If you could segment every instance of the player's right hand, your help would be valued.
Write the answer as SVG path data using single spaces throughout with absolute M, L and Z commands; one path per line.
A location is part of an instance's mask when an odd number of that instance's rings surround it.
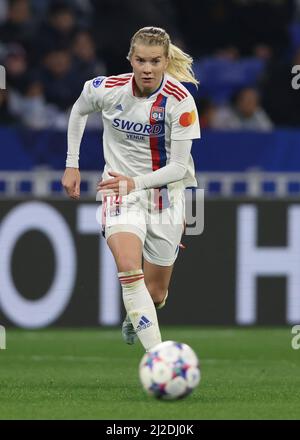
M 62 184 L 70 198 L 77 200 L 80 196 L 80 182 L 81 180 L 80 173 L 79 169 L 75 168 L 66 168 L 66 169 L 62 178 Z

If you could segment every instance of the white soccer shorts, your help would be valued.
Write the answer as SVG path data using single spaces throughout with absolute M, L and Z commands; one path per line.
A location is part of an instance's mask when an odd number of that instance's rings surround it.
M 175 261 L 178 254 L 180 241 L 184 230 L 185 216 L 185 195 L 183 190 L 177 193 L 174 201 L 169 206 L 159 210 L 157 200 L 159 190 L 153 189 L 129 193 L 125 196 L 110 195 L 105 197 L 102 208 L 102 232 L 106 240 L 113 234 L 119 232 L 130 232 L 135 234 L 139 237 L 143 244 L 143 255 L 146 260 L 153 264 L 164 266 L 171 266 Z

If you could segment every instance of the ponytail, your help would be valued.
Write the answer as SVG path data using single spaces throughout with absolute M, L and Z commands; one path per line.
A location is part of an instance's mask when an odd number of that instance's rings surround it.
M 198 87 L 199 81 L 195 77 L 192 67 L 193 62 L 193 58 L 189 55 L 184 52 L 174 44 L 170 43 L 169 50 L 169 63 L 167 68 L 167 72 L 176 79 L 181 82 L 189 82 L 194 84 Z

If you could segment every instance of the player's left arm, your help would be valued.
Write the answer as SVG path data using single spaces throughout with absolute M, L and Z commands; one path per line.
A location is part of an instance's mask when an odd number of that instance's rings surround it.
M 174 182 L 182 180 L 186 173 L 191 151 L 192 143 L 193 139 L 200 137 L 200 130 L 199 119 L 196 106 L 193 97 L 189 94 L 187 98 L 174 104 L 170 111 L 171 121 L 171 138 L 170 159 L 167 165 L 147 175 L 134 177 L 135 190 L 161 187 Z
M 116 193 L 127 194 L 135 189 L 135 191 L 150 188 L 158 188 L 170 183 L 178 181 L 182 179 L 186 173 L 187 167 L 192 145 L 192 140 L 173 140 L 171 144 L 171 154 L 169 163 L 165 166 L 157 170 L 144 175 L 133 177 L 129 177 L 112 171 L 108 174 L 114 178 L 108 179 L 99 183 L 97 187 L 97 191 L 108 192 L 112 191 Z
M 145 175 L 137 176 L 133 178 L 135 186 L 135 190 L 138 190 L 152 188 L 158 188 L 174 182 L 179 181 L 183 179 L 187 171 L 187 167 L 190 155 L 192 144 L 192 140 L 171 140 L 170 156 L 170 160 L 168 164 L 161 168 Z

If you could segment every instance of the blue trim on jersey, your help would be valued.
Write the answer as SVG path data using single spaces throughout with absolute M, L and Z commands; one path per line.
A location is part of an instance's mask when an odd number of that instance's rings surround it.
M 163 120 L 158 122 L 158 123 L 162 125 L 161 135 L 158 139 L 158 147 L 160 159 L 160 168 L 166 166 L 167 159 L 167 155 L 165 143 L 165 120 L 166 112 L 165 110 L 168 97 L 161 95 L 161 100 L 159 104 L 159 107 L 163 107 L 164 109 L 164 115 Z M 165 186 L 161 187 L 159 191 L 159 208 L 162 209 L 168 208 L 170 206 L 170 202 L 168 192 L 168 188 L 166 184 Z
M 150 145 L 152 160 L 152 166 L 153 172 L 161 168 L 166 165 L 167 159 L 165 140 L 165 109 L 167 101 L 167 97 L 159 93 L 155 101 L 152 105 L 150 112 L 150 123 L 152 127 L 157 127 L 160 129 L 154 131 L 159 131 L 160 137 L 154 136 L 150 136 Z M 168 195 L 168 191 L 167 186 L 162 187 L 154 189 L 154 201 L 156 209 L 160 210 L 169 207 L 170 203 Z
M 158 88 L 150 94 L 147 98 L 148 99 L 153 96 L 153 95 L 159 91 L 162 86 L 164 79 L 164 74 L 161 82 Z
M 160 137 L 159 135 L 158 139 L 158 147 L 160 159 L 160 168 L 166 165 L 167 159 L 166 149 L 165 144 L 165 111 L 164 112 L 164 116 L 162 120 L 157 122 L 155 123 L 161 125 Z M 162 98 L 159 104 L 159 107 L 163 107 L 164 109 L 165 110 L 167 99 L 167 97 L 161 94 Z

